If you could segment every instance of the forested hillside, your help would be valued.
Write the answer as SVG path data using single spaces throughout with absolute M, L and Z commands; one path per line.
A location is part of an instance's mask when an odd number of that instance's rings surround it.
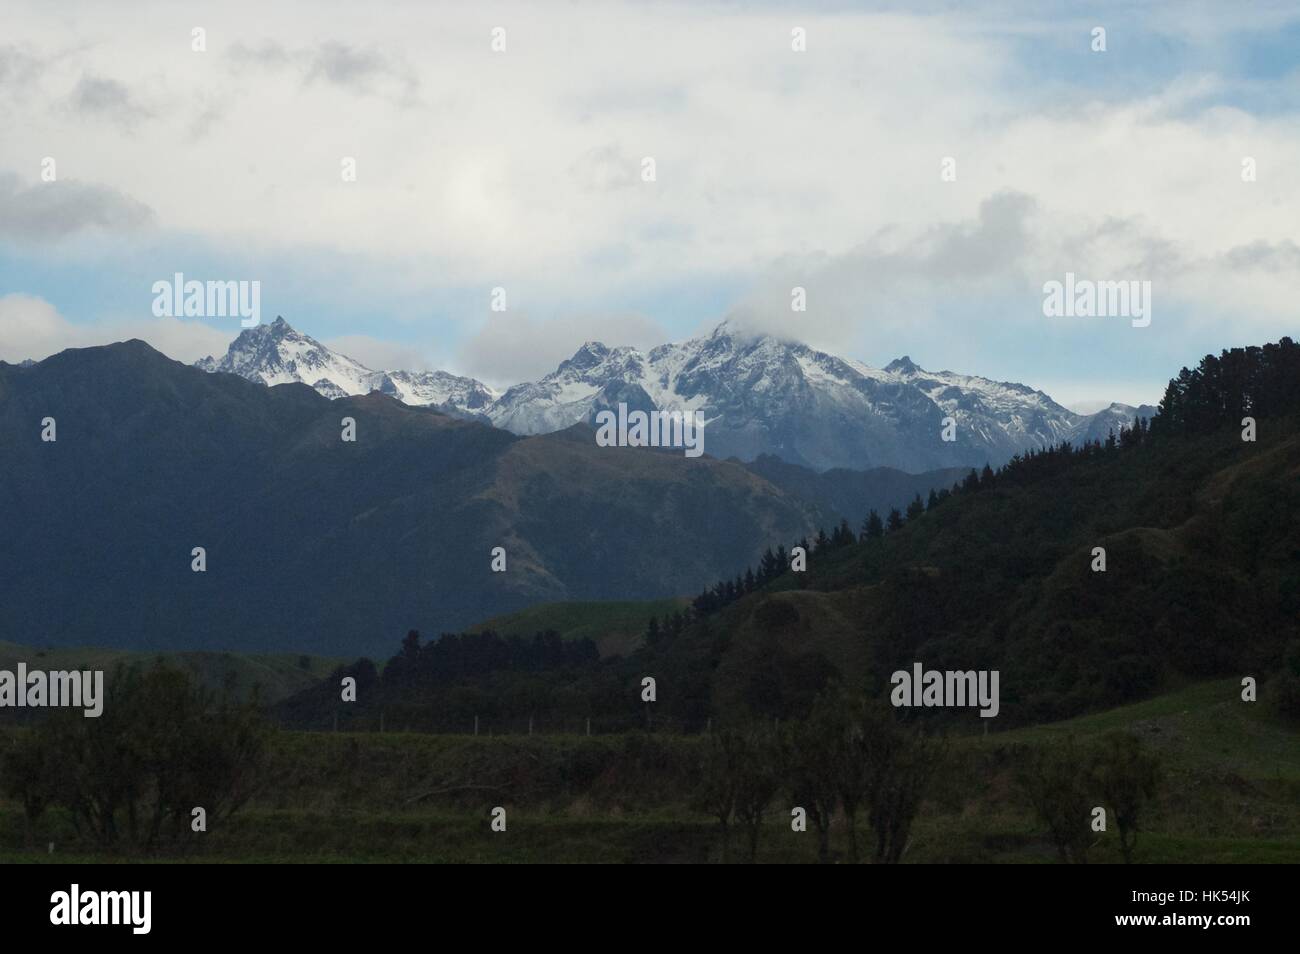
M 690 607 L 650 621 L 642 650 L 600 663 L 593 652 L 566 656 L 557 668 L 495 664 L 494 634 L 459 639 L 475 665 L 451 674 L 435 640 L 398 658 L 405 668 L 390 666 L 369 707 L 349 709 L 348 719 L 377 719 L 379 708 L 400 703 L 412 725 L 463 725 L 477 714 L 574 723 L 590 717 L 608 730 L 641 724 L 650 716 L 635 702 L 641 678 L 654 675 L 659 690 L 653 716 L 664 724 L 696 729 L 715 719 L 797 718 L 832 679 L 885 696 L 890 673 L 921 661 L 927 668 L 1001 671 L 1001 726 L 1041 722 L 1134 701 L 1192 680 L 1221 675 L 1272 680 L 1288 643 L 1300 637 L 1300 347 L 1285 338 L 1278 344 L 1223 353 L 1172 381 L 1161 414 L 1100 442 L 1058 446 L 1021 456 L 996 471 L 971 472 L 951 490 L 916 498 L 906 512 L 865 515 L 860 528 L 843 524 L 808 541 L 779 541 L 750 572 L 706 589 Z M 318 708 L 295 706 L 298 724 L 323 723 L 337 706 L 322 692 Z M 799 544 L 808 549 L 805 572 L 787 569 Z M 423 683 L 396 674 L 424 670 Z

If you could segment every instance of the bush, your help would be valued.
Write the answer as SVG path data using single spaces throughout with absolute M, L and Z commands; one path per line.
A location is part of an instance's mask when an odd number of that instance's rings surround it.
M 106 688 L 103 715 L 88 719 L 78 710 L 56 711 L 5 756 L 4 782 L 7 793 L 22 800 L 31 824 L 48 805 L 66 808 L 78 833 L 105 849 L 150 853 L 193 843 L 192 810 L 202 807 L 209 830 L 241 807 L 255 790 L 267 732 L 254 700 L 232 703 L 229 690 L 219 696 L 199 687 L 187 673 L 160 664 L 150 669 L 118 668 Z

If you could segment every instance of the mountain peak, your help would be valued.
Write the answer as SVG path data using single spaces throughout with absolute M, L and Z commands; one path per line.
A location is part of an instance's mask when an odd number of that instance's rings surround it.
M 583 370 L 591 368 L 603 361 L 611 354 L 610 349 L 600 341 L 586 341 L 564 364 Z
M 709 334 L 706 339 L 710 341 L 731 341 L 741 345 L 762 340 L 780 340 L 771 334 L 760 330 L 751 320 L 742 314 L 731 314 L 722 320 Z
M 222 358 L 208 357 L 195 362 L 196 367 L 209 372 L 219 371 L 231 373 L 268 385 L 302 383 L 331 399 L 349 396 L 362 396 L 376 390 L 411 406 L 430 406 L 446 412 L 472 416 L 479 414 L 498 395 L 480 382 L 440 371 L 374 371 L 349 356 L 335 351 L 306 334 L 296 330 L 280 315 L 273 322 L 241 331 Z
M 922 369 L 911 360 L 910 356 L 904 355 L 888 364 L 883 370 L 888 373 L 909 374 L 920 372 Z

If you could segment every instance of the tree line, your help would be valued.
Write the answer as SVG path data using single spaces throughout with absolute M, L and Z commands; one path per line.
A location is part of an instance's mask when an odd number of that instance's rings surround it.
M 539 631 L 528 637 L 511 635 L 503 636 L 491 630 L 474 633 L 446 633 L 422 645 L 420 632 L 410 629 L 402 642 L 400 651 L 389 660 L 383 671 L 381 682 L 385 692 L 397 695 L 438 687 L 496 672 L 536 673 L 583 667 L 596 663 L 599 657 L 595 643 L 588 638 L 565 640 L 554 630 Z
M 855 533 L 845 518 L 828 534 L 821 526 L 811 542 L 805 537 L 794 544 L 807 556 L 818 556 L 855 543 L 866 542 L 899 530 L 953 496 L 1001 485 L 1021 485 L 1050 477 L 1081 461 L 1136 448 L 1157 437 L 1210 432 L 1228 426 L 1240 426 L 1242 416 L 1271 417 L 1300 411 L 1300 346 L 1287 336 L 1277 343 L 1224 350 L 1220 356 L 1206 355 L 1195 370 L 1184 368 L 1169 384 L 1154 418 L 1136 417 L 1131 425 L 1112 430 L 1105 441 L 1097 439 L 1076 443 L 1065 441 L 1017 454 L 996 470 L 987 463 L 982 470 L 972 469 L 966 477 L 949 488 L 931 489 L 927 501 L 918 493 L 905 509 L 892 508 L 884 518 L 873 508 Z M 756 566 L 704 589 L 692 602 L 688 610 L 650 621 L 646 633 L 650 641 L 682 631 L 693 619 L 711 615 L 788 572 L 790 557 L 782 544 L 774 550 L 769 546 Z
M 1157 434 L 1181 434 L 1202 433 L 1226 426 L 1239 426 L 1243 417 L 1275 417 L 1300 411 L 1300 347 L 1290 337 L 1283 337 L 1276 343 L 1223 350 L 1219 356 L 1205 355 L 1194 371 L 1185 367 L 1169 382 L 1152 425 Z

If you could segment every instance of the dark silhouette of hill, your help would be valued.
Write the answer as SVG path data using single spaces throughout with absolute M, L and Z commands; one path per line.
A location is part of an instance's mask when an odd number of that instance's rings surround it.
M 140 341 L 65 352 L 30 367 L 0 364 L 0 510 L 6 517 L 0 544 L 0 637 L 32 646 L 103 645 L 137 649 L 283 649 L 348 654 L 383 652 L 414 621 L 434 631 L 459 627 L 544 600 L 672 596 L 753 560 L 770 538 L 803 533 L 815 520 L 813 509 L 736 464 L 637 449 L 603 448 L 570 433 L 528 439 L 422 408 L 410 408 L 378 393 L 332 402 L 301 384 L 267 388 L 228 374 L 209 374 L 167 359 Z M 491 572 L 491 549 L 506 548 L 507 572 Z M 206 548 L 207 572 L 191 571 L 193 547 Z M 341 441 L 341 418 L 355 418 L 357 441 Z M 40 440 L 44 417 L 56 419 L 57 441 Z

